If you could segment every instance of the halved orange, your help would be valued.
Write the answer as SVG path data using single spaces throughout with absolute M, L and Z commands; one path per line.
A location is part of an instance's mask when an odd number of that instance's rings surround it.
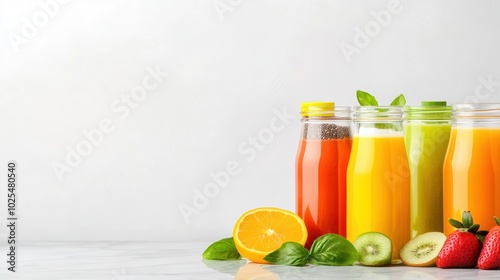
M 236 223 L 233 232 L 233 237 L 237 250 L 244 258 L 257 263 L 269 263 L 263 259 L 268 254 L 276 250 L 285 242 L 294 241 L 304 245 L 307 239 L 307 230 L 304 221 L 296 214 L 290 211 L 278 208 L 262 207 L 248 211 L 241 216 Z

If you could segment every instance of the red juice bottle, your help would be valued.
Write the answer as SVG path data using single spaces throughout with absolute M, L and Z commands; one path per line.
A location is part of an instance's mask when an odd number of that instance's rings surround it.
M 311 246 L 313 241 L 320 236 L 327 233 L 334 233 L 346 237 L 346 172 L 352 144 L 352 124 L 350 107 L 335 106 L 334 102 L 304 102 L 301 107 L 302 123 L 301 134 L 296 159 L 296 212 L 305 222 L 308 232 L 307 249 Z

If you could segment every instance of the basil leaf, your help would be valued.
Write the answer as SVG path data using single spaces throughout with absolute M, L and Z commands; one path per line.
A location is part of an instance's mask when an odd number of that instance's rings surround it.
M 391 106 L 404 106 L 406 104 L 406 100 L 403 94 L 401 94 L 393 100 L 390 105 Z
M 339 235 L 335 234 L 326 234 L 321 236 L 314 241 L 311 247 L 309 261 L 311 264 L 324 265 L 338 266 L 351 265 L 358 260 L 359 256 L 357 251 L 351 242 Z
M 230 238 L 225 238 L 220 240 L 213 243 L 203 252 L 202 257 L 208 260 L 234 260 L 241 259 L 241 256 L 237 250 L 235 246 L 233 238 L 229 237 Z
M 375 97 L 372 95 L 366 92 L 359 90 L 356 93 L 358 101 L 361 106 L 378 106 L 378 103 Z
M 382 123 L 378 123 L 374 124 L 374 128 L 375 127 L 379 129 L 387 129 L 392 128 L 394 127 L 390 124 Z
M 309 254 L 308 250 L 303 247 L 300 243 L 294 242 L 284 242 L 281 247 L 274 251 L 268 254 L 264 259 L 265 260 L 272 264 L 288 265 L 297 266 L 302 266 L 306 265 L 308 260 Z

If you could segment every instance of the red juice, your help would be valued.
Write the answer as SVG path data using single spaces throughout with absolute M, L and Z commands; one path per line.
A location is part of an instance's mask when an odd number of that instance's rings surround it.
M 296 161 L 296 210 L 298 215 L 304 219 L 308 232 L 308 239 L 305 246 L 309 249 L 314 240 L 320 236 L 327 233 L 336 233 L 346 238 L 346 172 L 350 154 L 352 142 L 352 138 L 341 138 L 339 139 L 300 139 Z

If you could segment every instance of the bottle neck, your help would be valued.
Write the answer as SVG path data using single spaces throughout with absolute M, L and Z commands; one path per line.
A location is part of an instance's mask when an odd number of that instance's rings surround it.
M 355 135 L 366 136 L 396 136 L 403 135 L 403 109 L 399 106 L 363 106 L 359 107 L 356 107 L 354 113 L 354 131 Z
M 312 140 L 328 140 L 352 138 L 352 111 L 350 107 L 341 106 L 337 106 L 331 110 L 310 110 L 301 112 L 302 116 L 301 120 L 302 124 L 301 135 L 301 139 Z
M 478 103 L 476 104 L 459 104 L 453 105 L 452 110 L 452 125 L 455 127 L 483 127 L 500 128 L 500 103 Z
M 405 122 L 419 122 L 438 123 L 442 123 L 451 122 L 451 106 L 407 106 L 404 108 L 405 116 Z

